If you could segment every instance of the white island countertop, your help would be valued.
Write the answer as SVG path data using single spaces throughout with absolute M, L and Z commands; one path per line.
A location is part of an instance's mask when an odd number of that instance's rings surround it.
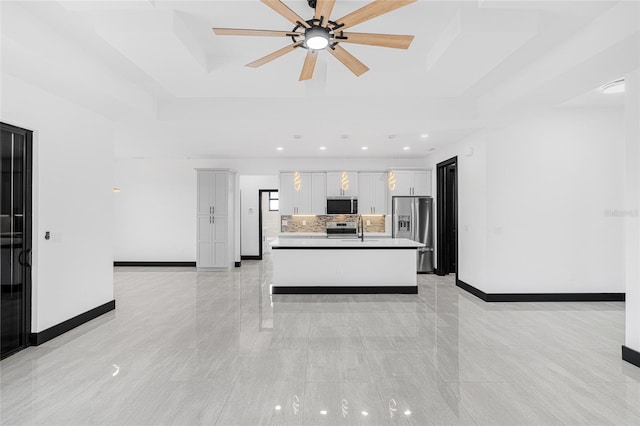
M 417 249 L 425 246 L 424 244 L 411 240 L 403 238 L 384 238 L 368 237 L 365 233 L 364 242 L 359 239 L 332 239 L 310 238 L 281 238 L 277 239 L 270 244 L 273 250 L 283 249 Z

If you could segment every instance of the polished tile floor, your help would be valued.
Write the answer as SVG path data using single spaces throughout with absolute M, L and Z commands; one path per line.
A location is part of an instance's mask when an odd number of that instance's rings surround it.
M 485 303 L 455 287 L 453 277 L 419 276 L 419 295 L 377 295 L 269 296 L 271 267 L 269 261 L 243 261 L 243 266 L 227 273 L 197 273 L 193 268 L 115 268 L 117 309 L 39 347 L 33 347 L 0 362 L 1 424 L 112 425 L 178 424 L 235 425 L 288 424 L 292 425 L 481 424 L 491 425 L 620 424 L 640 425 L 640 369 L 620 360 L 620 349 L 624 336 L 624 303 Z

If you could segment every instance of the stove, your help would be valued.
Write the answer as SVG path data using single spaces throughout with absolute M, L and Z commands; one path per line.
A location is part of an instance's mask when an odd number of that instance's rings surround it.
M 328 238 L 357 238 L 357 227 L 355 222 L 327 222 L 327 226 L 326 231 Z

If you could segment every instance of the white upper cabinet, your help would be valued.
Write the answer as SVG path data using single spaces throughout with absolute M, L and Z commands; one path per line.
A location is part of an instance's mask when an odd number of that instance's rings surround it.
M 431 173 L 428 171 L 414 171 L 413 174 L 413 195 L 418 196 L 430 196 L 432 192 L 431 181 Z
M 326 187 L 327 197 L 337 197 L 341 196 L 350 197 L 358 197 L 358 172 L 346 171 L 346 178 L 348 181 L 343 186 L 343 172 L 327 172 L 326 175 L 327 189 Z M 342 189 L 346 186 L 346 189 Z
M 326 177 L 326 173 L 311 173 L 312 177 L 311 213 L 311 214 L 320 215 L 326 214 L 327 183 Z
M 309 214 L 324 214 L 324 210 L 322 206 L 326 201 L 326 197 L 323 193 L 321 184 L 324 179 L 324 173 L 300 173 L 300 182 L 299 189 L 295 189 L 295 174 L 291 172 L 280 173 L 279 206 L 280 215 Z M 319 196 L 322 196 L 322 203 L 319 202 Z M 319 193 L 315 194 L 317 188 Z
M 358 213 L 363 214 L 387 214 L 387 173 L 377 172 L 363 172 L 358 174 L 358 189 L 359 193 L 358 200 Z
M 389 189 L 389 196 L 431 196 L 431 171 L 394 171 L 394 174 L 396 182 L 394 190 Z
M 293 198 L 294 186 L 294 173 L 280 173 L 279 196 L 279 209 L 280 215 L 290 215 L 294 214 L 294 202 Z
M 197 213 L 201 215 L 208 215 L 212 214 L 221 215 L 228 215 L 229 179 L 229 173 L 225 172 L 211 171 L 199 171 L 197 175 L 198 179 L 198 198 Z

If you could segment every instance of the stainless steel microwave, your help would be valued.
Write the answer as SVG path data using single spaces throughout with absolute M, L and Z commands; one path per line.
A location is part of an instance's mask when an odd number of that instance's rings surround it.
M 327 198 L 327 214 L 358 214 L 358 209 L 357 205 L 358 203 L 357 198 L 353 197 L 335 197 L 333 198 Z

